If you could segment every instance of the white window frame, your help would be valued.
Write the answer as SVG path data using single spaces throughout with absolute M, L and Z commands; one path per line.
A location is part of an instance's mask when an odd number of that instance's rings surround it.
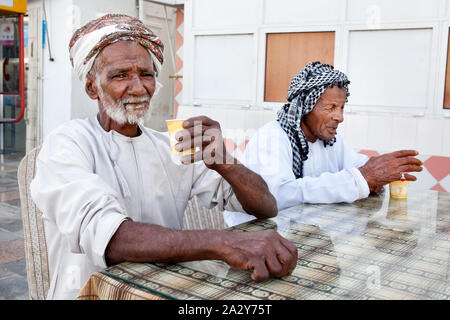
M 255 104 L 256 97 L 253 89 L 249 100 L 233 99 L 227 99 L 223 98 L 219 99 L 213 99 L 195 98 L 195 72 L 194 72 L 191 79 L 192 83 L 192 104 L 195 106 L 222 107 L 240 108 L 243 106 L 251 107 L 250 106 Z M 193 49 L 195 57 L 195 47 L 196 37 L 201 36 L 222 36 L 245 35 L 249 35 L 252 37 L 253 47 L 253 56 L 256 56 L 257 52 L 257 41 L 254 30 L 232 29 L 223 29 L 221 30 L 211 30 L 193 33 L 194 37 L 194 47 Z M 251 68 L 251 88 L 255 87 L 256 81 L 256 70 L 257 64 L 255 60 Z M 192 61 L 195 64 L 195 58 Z
M 183 84 L 183 105 L 214 108 L 270 110 L 274 111 L 280 109 L 285 102 L 270 102 L 264 101 L 265 87 L 266 45 L 267 33 L 324 32 L 335 32 L 334 66 L 347 74 L 348 69 L 349 37 L 351 31 L 371 31 L 421 29 L 431 29 L 432 33 L 429 64 L 430 68 L 426 100 L 426 105 L 421 108 L 404 106 L 408 108 L 389 106 L 368 106 L 360 107 L 350 104 L 346 106 L 345 113 L 351 113 L 367 115 L 399 115 L 406 117 L 439 116 L 450 117 L 450 111 L 443 108 L 448 41 L 448 31 L 450 27 L 449 17 L 447 13 L 450 3 L 445 0 L 441 0 L 439 7 L 439 17 L 416 20 L 384 20 L 375 28 L 369 28 L 364 21 L 348 21 L 347 12 L 348 1 L 344 1 L 338 19 L 325 23 L 316 21 L 300 26 L 291 24 L 275 25 L 264 24 L 264 1 L 259 2 L 257 22 L 254 26 L 243 25 L 223 26 L 217 26 L 210 28 L 200 26 L 194 27 L 190 18 L 184 21 L 185 38 L 184 47 L 184 70 L 185 80 Z M 251 100 L 247 101 L 234 100 L 234 101 L 194 99 L 194 85 L 195 37 L 205 35 L 237 35 L 239 34 L 253 34 L 254 55 L 256 62 L 253 67 Z M 193 0 L 185 0 L 185 17 L 193 17 Z
M 398 22 L 394 23 L 383 23 L 377 28 L 369 28 L 364 24 L 358 24 L 354 23 L 345 25 L 343 33 L 344 40 L 342 46 L 344 51 L 341 68 L 341 72 L 348 73 L 348 68 L 349 42 L 350 32 L 357 31 L 383 31 L 431 29 L 432 34 L 430 58 L 429 62 L 430 66 L 429 77 L 427 83 L 428 84 L 426 100 L 426 105 L 423 107 L 404 106 L 400 107 L 391 106 L 369 105 L 361 106 L 350 104 L 346 104 L 346 113 L 371 114 L 369 115 L 386 114 L 419 117 L 434 113 L 434 95 L 433 88 L 435 88 L 436 83 L 436 79 L 435 75 L 437 71 L 437 64 L 433 57 L 437 49 L 439 33 L 437 31 L 438 27 L 438 23 L 432 22 L 407 23 L 403 22 L 401 23 Z
M 184 61 L 183 65 L 185 77 L 183 84 L 183 105 L 198 107 L 204 107 L 218 109 L 222 108 L 235 109 L 245 109 L 256 108 L 256 90 L 252 90 L 250 99 L 245 101 L 241 100 L 207 99 L 195 99 L 195 74 L 194 70 L 195 66 L 195 52 L 196 36 L 202 36 L 225 35 L 252 35 L 253 39 L 253 56 L 258 58 L 258 26 L 240 26 L 236 25 L 232 26 L 215 26 L 214 28 L 194 27 L 193 22 L 194 17 L 193 10 L 194 5 L 192 0 L 185 0 L 185 17 L 192 17 L 192 19 L 185 19 L 184 24 L 184 32 L 185 36 L 184 49 Z M 252 68 L 251 87 L 256 89 L 257 73 L 257 68 L 258 64 L 256 60 Z M 262 4 L 260 3 L 258 10 L 258 25 L 262 18 Z

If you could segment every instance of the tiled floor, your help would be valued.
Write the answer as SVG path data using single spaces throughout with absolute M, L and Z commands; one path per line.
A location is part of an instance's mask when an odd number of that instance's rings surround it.
M 24 252 L 23 235 L 19 195 L 17 179 L 17 168 L 23 156 L 19 154 L 11 155 L 0 155 L 0 300 L 18 300 L 29 299 Z

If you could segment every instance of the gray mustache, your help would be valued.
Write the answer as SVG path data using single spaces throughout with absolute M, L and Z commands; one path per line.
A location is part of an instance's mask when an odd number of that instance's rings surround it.
M 139 109 L 143 107 L 142 104 L 146 104 L 149 103 L 150 99 L 147 95 L 146 97 L 132 97 L 121 99 L 120 103 L 121 105 L 121 107 L 126 107 L 127 111 L 129 109 Z M 134 104 L 139 104 L 137 105 L 127 105 L 131 103 Z
M 150 101 L 150 99 L 147 95 L 146 97 L 132 97 L 121 99 L 121 103 L 123 104 L 134 103 L 146 103 Z

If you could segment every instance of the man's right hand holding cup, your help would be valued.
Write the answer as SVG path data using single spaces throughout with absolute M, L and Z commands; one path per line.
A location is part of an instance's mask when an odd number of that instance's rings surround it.
M 416 177 L 407 173 L 408 172 L 419 172 L 423 170 L 422 165 L 424 164 L 418 159 L 414 157 L 418 155 L 418 151 L 412 150 L 402 150 L 382 155 L 376 157 L 372 157 L 361 167 L 359 169 L 361 173 L 367 182 L 371 193 L 378 193 L 384 185 L 397 180 L 401 180 L 403 172 L 406 181 L 417 181 Z

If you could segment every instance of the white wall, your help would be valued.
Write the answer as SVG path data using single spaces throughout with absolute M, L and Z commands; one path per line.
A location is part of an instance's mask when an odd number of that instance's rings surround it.
M 349 102 L 346 107 L 345 120 L 339 131 L 354 148 L 390 151 L 401 148 L 414 148 L 425 154 L 450 156 L 450 130 L 450 110 L 444 110 L 443 106 L 448 34 L 450 23 L 450 0 L 399 0 L 395 1 L 381 0 L 262 0 L 240 1 L 236 0 L 185 0 L 184 38 L 184 75 L 183 102 L 179 109 L 179 118 L 185 118 L 193 115 L 207 114 L 220 121 L 223 128 L 239 127 L 243 129 L 256 128 L 273 119 L 283 103 L 264 102 L 266 33 L 320 31 L 335 31 L 335 67 L 348 74 L 351 81 Z M 245 90 L 236 95 L 231 92 L 233 85 Z M 211 48 L 212 42 L 217 47 Z
M 70 37 L 67 26 L 67 17 L 60 12 L 66 12 L 66 8 L 71 6 L 72 0 L 54 0 L 52 1 L 46 1 L 47 25 L 50 39 L 51 51 L 54 61 L 49 61 L 48 41 L 48 37 L 46 36 L 45 48 L 43 48 L 43 72 L 42 89 L 43 93 L 42 102 L 42 138 L 46 136 L 49 132 L 60 124 L 70 119 L 71 76 L 71 66 L 68 58 L 67 47 Z
M 164 46 L 164 59 L 162 69 L 158 77 L 158 81 L 161 85 L 156 95 L 152 96 L 150 110 L 150 116 L 144 124 L 154 130 L 163 131 L 167 130 L 165 120 L 173 118 L 174 110 L 174 79 L 169 77 L 175 75 L 175 54 L 176 9 L 167 6 L 164 11 L 163 5 L 146 2 L 141 0 L 140 7 L 140 20 L 149 27 L 155 34 L 159 36 Z

